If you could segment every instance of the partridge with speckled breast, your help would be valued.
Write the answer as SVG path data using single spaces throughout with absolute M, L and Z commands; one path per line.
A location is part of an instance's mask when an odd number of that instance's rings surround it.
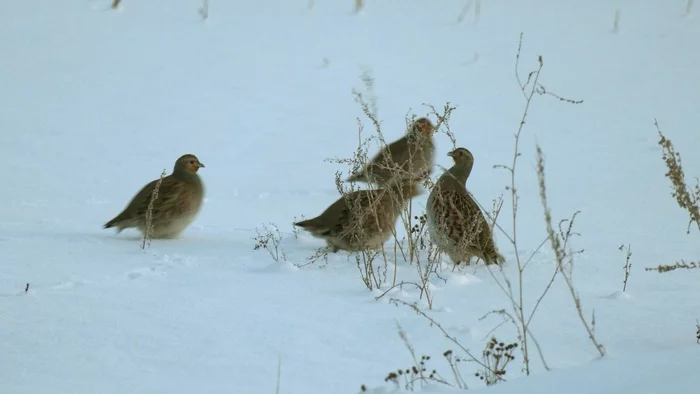
M 370 190 L 358 190 L 342 196 L 317 217 L 293 224 L 303 228 L 316 237 L 326 240 L 328 246 L 334 253 L 341 249 L 351 252 L 372 249 L 378 249 L 392 236 L 398 216 L 405 202 L 421 193 L 418 185 L 411 183 L 396 184 L 390 188 Z
M 478 205 L 469 194 L 466 188 L 466 182 L 471 172 L 474 161 L 472 153 L 464 148 L 458 148 L 448 153 L 454 160 L 454 165 L 442 175 L 434 186 L 428 198 L 426 215 L 430 239 L 438 248 L 447 254 L 456 265 L 462 262 L 468 263 L 473 256 L 480 258 L 487 264 L 503 264 L 504 258 L 497 252 L 493 239 L 491 229 Z
M 153 202 L 151 218 L 152 231 L 151 236 L 155 238 L 172 238 L 177 236 L 191 224 L 199 213 L 204 198 L 204 188 L 200 178 L 197 173 L 199 169 L 205 167 L 194 154 L 185 154 L 176 161 L 172 174 L 164 177 L 158 188 L 157 195 Z M 145 185 L 132 199 L 124 210 L 114 218 L 105 224 L 103 228 L 109 228 L 116 227 L 118 233 L 127 228 L 138 228 L 144 235 L 147 230 L 147 210 L 152 197 L 160 178 Z
M 413 122 L 405 136 L 393 142 L 382 149 L 357 173 L 346 179 L 347 182 L 356 182 L 373 183 L 380 187 L 390 186 L 394 182 L 401 182 L 405 181 L 418 182 L 431 174 L 434 163 L 434 155 L 435 151 L 434 138 L 435 128 L 428 118 L 420 118 Z

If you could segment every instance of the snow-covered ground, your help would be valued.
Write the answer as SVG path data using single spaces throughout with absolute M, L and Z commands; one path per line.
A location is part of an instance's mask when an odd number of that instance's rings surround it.
M 476 160 L 468 188 L 484 206 L 505 191 L 510 175 L 492 166 L 512 161 L 513 139 L 526 103 L 515 79 L 515 56 L 522 31 L 521 76 L 536 69 L 539 54 L 545 62 L 539 81 L 547 90 L 584 103 L 569 104 L 547 95 L 534 97 L 520 142 L 518 243 L 526 258 L 546 236 L 536 176 L 535 143 L 545 151 L 548 198 L 556 221 L 579 211 L 572 246 L 585 251 L 575 257 L 574 280 L 587 320 L 595 312 L 595 335 L 608 352 L 602 360 L 589 341 L 563 280 L 557 279 L 531 322 L 550 371 L 531 348 L 532 377 L 524 376 L 520 351 L 508 368 L 505 382 L 485 389 L 475 363 L 459 364 L 470 388 L 492 393 L 698 393 L 700 348 L 695 341 L 695 324 L 700 315 L 699 270 L 680 270 L 660 275 L 643 268 L 700 258 L 699 232 L 686 233 L 687 215 L 673 201 L 657 141 L 654 117 L 682 155 L 687 177 L 700 176 L 699 4 L 686 16 L 686 0 L 481 1 L 478 16 L 473 4 L 461 22 L 457 18 L 468 1 L 369 0 L 357 15 L 353 1 L 294 0 L 210 1 L 208 20 L 201 20 L 198 0 L 124 0 L 116 12 L 107 0 L 9 1 L 0 5 L 0 154 L 5 164 L 0 211 L 0 393 L 274 393 L 279 379 L 281 394 L 358 393 L 363 383 L 371 393 L 391 392 L 395 386 L 384 382 L 387 373 L 414 363 L 397 331 L 400 324 L 418 355 L 431 355 L 430 366 L 453 383 L 443 352 L 463 353 L 423 317 L 389 299 L 415 303 L 478 357 L 491 335 L 505 342 L 517 342 L 515 327 L 488 311 L 510 308 L 510 302 L 483 265 L 456 272 L 445 268 L 432 282 L 432 310 L 416 288 L 407 285 L 376 300 L 389 286 L 369 292 L 362 282 L 353 257 L 341 252 L 322 262 L 300 267 L 324 243 L 292 228 L 294 218 L 315 216 L 338 197 L 333 174 L 346 168 L 323 159 L 350 156 L 357 145 L 357 117 L 366 121 L 351 92 L 364 90 L 361 74 L 372 75 L 379 116 L 387 139 L 397 139 L 404 130 L 406 113 L 429 114 L 423 103 L 456 105 L 450 124 L 459 145 L 472 150 Z M 206 166 L 200 173 L 206 187 L 206 202 L 198 219 L 179 239 L 155 241 L 143 251 L 136 230 L 118 234 L 100 227 L 122 209 L 135 192 L 185 153 L 195 153 Z M 551 248 L 547 244 L 526 268 L 524 286 L 526 310 L 531 310 L 555 267 Z M 256 229 L 268 222 L 279 226 L 286 258 L 277 262 L 264 250 L 254 251 Z M 495 237 L 507 261 L 503 272 L 516 283 L 515 253 L 503 233 Z M 631 244 L 633 263 L 626 293 L 621 291 L 625 256 L 619 245 Z M 437 164 L 449 168 L 450 140 L 442 133 L 437 140 Z M 397 280 L 417 281 L 416 266 L 399 261 Z M 498 223 L 512 234 L 508 193 Z M 453 392 L 435 382 L 423 391 Z M 428 193 L 413 200 L 421 211 Z

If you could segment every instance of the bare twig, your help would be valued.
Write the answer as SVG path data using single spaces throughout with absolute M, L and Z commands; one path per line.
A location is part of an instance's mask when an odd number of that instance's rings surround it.
M 623 292 L 627 291 L 626 290 L 627 284 L 631 269 L 631 257 L 632 255 L 631 250 L 631 246 L 628 244 L 625 248 L 624 244 L 619 247 L 620 252 L 621 251 L 625 251 L 626 253 L 626 259 L 624 267 L 623 265 L 624 273 L 623 288 Z
M 202 0 L 202 4 L 198 11 L 203 21 L 208 19 L 209 11 L 209 1 L 207 0 Z
M 145 249 L 147 242 L 150 248 L 152 235 L 154 229 L 152 221 L 153 217 L 153 212 L 154 204 L 158 197 L 159 190 L 162 183 L 163 179 L 166 175 L 166 170 L 164 169 L 161 174 L 160 177 L 155 186 L 148 205 L 146 215 L 146 228 L 144 232 L 143 240 L 141 245 L 141 249 Z
M 570 270 L 565 269 L 565 264 L 572 268 L 573 260 L 572 253 L 567 251 L 565 247 L 565 243 L 571 233 L 571 223 L 565 237 L 563 240 L 555 232 L 552 226 L 551 212 L 547 202 L 543 153 L 539 145 L 537 145 L 537 172 L 540 191 L 540 196 L 544 211 L 545 222 L 552 249 L 554 251 L 557 266 L 569 290 L 581 322 L 588 334 L 589 338 L 601 357 L 605 356 L 605 348 L 597 341 L 594 331 L 594 323 L 589 324 L 584 316 L 580 299 L 575 290 Z

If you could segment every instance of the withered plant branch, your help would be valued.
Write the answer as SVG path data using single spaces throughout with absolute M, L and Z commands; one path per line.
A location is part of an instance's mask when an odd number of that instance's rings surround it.
M 668 170 L 665 176 L 671 181 L 672 187 L 672 195 L 680 207 L 688 212 L 689 218 L 687 232 L 688 234 L 694 221 L 700 231 L 700 186 L 696 185 L 695 190 L 690 189 L 687 185 L 682 165 L 680 154 L 676 152 L 671 141 L 665 137 L 661 131 L 657 120 L 655 118 L 654 123 L 659 135 L 659 140 L 658 144 L 662 147 L 662 157 Z
M 389 301 L 397 306 L 401 305 L 406 306 L 410 308 L 419 315 L 428 320 L 431 324 L 436 326 L 443 334 L 446 338 L 452 342 L 461 349 L 464 353 L 468 355 L 470 360 L 480 365 L 485 368 L 489 367 L 477 358 L 454 337 L 449 334 L 442 326 L 442 325 L 428 315 L 423 311 L 414 303 L 408 303 L 399 299 L 393 298 Z
M 540 191 L 540 196 L 544 211 L 545 222 L 552 249 L 554 251 L 557 266 L 569 290 L 580 320 L 588 334 L 588 337 L 599 353 L 601 357 L 605 356 L 605 348 L 597 340 L 595 336 L 593 323 L 589 324 L 584 315 L 580 299 L 576 292 L 571 275 L 571 272 L 567 272 L 564 267 L 567 260 L 570 267 L 573 263 L 572 253 L 566 253 L 565 245 L 560 238 L 555 232 L 552 225 L 551 211 L 548 205 L 546 191 L 544 161 L 543 153 L 539 145 L 537 145 L 537 172 Z M 571 234 L 572 220 L 569 226 L 568 234 Z
M 166 175 L 166 170 L 164 169 L 161 174 L 160 177 L 155 186 L 147 207 L 146 218 L 146 227 L 141 245 L 141 249 L 145 249 L 147 244 L 150 248 L 152 235 L 154 228 L 152 221 L 153 219 L 153 210 L 155 201 L 158 199 L 159 190 L 162 183 L 163 179 Z

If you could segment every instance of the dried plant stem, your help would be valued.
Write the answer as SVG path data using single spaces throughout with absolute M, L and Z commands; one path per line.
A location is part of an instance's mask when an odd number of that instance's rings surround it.
M 644 271 L 656 271 L 659 273 L 663 273 L 672 271 L 678 269 L 700 269 L 700 262 L 693 262 L 695 261 L 687 262 L 682 260 L 679 262 L 677 262 L 671 265 L 660 265 L 656 267 L 646 267 Z
M 632 255 L 631 250 L 631 246 L 629 245 L 628 244 L 626 248 L 623 244 L 619 248 L 619 250 L 624 251 L 622 250 L 626 251 L 626 259 L 625 264 L 623 267 L 625 275 L 624 274 L 623 287 L 623 292 L 625 292 L 627 287 L 628 279 L 630 274 L 631 266 L 631 257 Z
M 539 78 L 543 65 L 543 61 L 541 56 L 538 57 L 538 68 L 529 75 L 528 80 L 523 84 L 519 76 L 518 68 L 523 35 L 521 32 L 518 48 L 516 55 L 515 70 L 516 78 L 520 88 L 525 98 L 525 105 L 518 128 L 514 138 L 514 151 L 511 166 L 497 166 L 507 170 L 510 174 L 510 185 L 507 189 L 510 191 L 511 197 L 512 221 L 511 238 L 510 240 L 513 247 L 518 271 L 518 290 L 517 299 L 512 298 L 512 302 L 519 321 L 522 326 L 522 342 L 521 351 L 523 355 L 523 361 L 526 375 L 530 375 L 529 351 L 527 330 L 524 306 L 524 291 L 523 287 L 524 271 L 524 265 L 521 260 L 518 248 L 517 227 L 517 217 L 519 196 L 515 177 L 518 159 L 520 156 L 519 147 L 520 137 L 525 124 L 533 97 L 537 90 Z M 511 297 L 513 296 L 510 282 L 506 279 L 506 283 L 509 289 L 508 293 Z M 528 85 L 532 77 L 532 83 L 528 92 Z
M 202 19 L 203 20 L 207 20 L 209 15 L 209 1 L 207 0 L 202 0 L 202 4 L 199 10 L 199 13 Z
M 158 197 L 159 189 L 162 183 L 163 179 L 166 175 L 166 170 L 164 169 L 161 174 L 160 177 L 155 186 L 148 205 L 146 215 L 146 228 L 144 232 L 144 235 L 141 246 L 141 249 L 145 249 L 147 242 L 149 247 L 150 247 L 153 230 L 153 212 L 154 204 Z
M 113 9 L 117 9 L 119 6 L 121 2 L 121 0 L 114 0 L 111 7 Z
M 658 144 L 662 147 L 662 157 L 667 167 L 668 171 L 665 175 L 671 181 L 672 187 L 672 195 L 676 200 L 678 206 L 687 211 L 689 215 L 689 220 L 687 230 L 688 234 L 694 221 L 700 231 L 700 184 L 696 184 L 694 191 L 688 187 L 686 183 L 680 154 L 676 152 L 671 141 L 662 134 L 657 120 L 655 118 L 654 123 L 659 135 L 659 140 Z
M 354 12 L 357 13 L 363 9 L 364 7 L 364 0 L 355 0 L 354 8 Z
M 485 368 L 489 368 L 487 365 L 477 358 L 454 337 L 449 334 L 438 322 L 428 315 L 422 310 L 414 303 L 408 303 L 399 299 L 393 298 L 389 301 L 397 305 L 401 305 L 406 306 L 410 308 L 419 315 L 428 320 L 431 324 L 436 326 L 443 334 L 446 338 L 452 342 L 462 350 L 466 354 L 469 356 L 470 360 L 476 363 Z
M 571 275 L 565 268 L 566 260 L 570 267 L 573 263 L 572 253 L 566 251 L 565 247 L 560 239 L 554 231 L 552 224 L 551 212 L 547 202 L 545 177 L 543 153 L 539 145 L 537 145 L 537 172 L 540 191 L 540 196 L 544 211 L 545 222 L 552 249 L 554 251 L 557 266 L 568 288 L 581 322 L 588 334 L 589 338 L 601 357 L 605 356 L 605 350 L 602 344 L 597 341 L 594 330 L 594 320 L 589 324 L 584 315 L 580 299 L 576 292 Z

